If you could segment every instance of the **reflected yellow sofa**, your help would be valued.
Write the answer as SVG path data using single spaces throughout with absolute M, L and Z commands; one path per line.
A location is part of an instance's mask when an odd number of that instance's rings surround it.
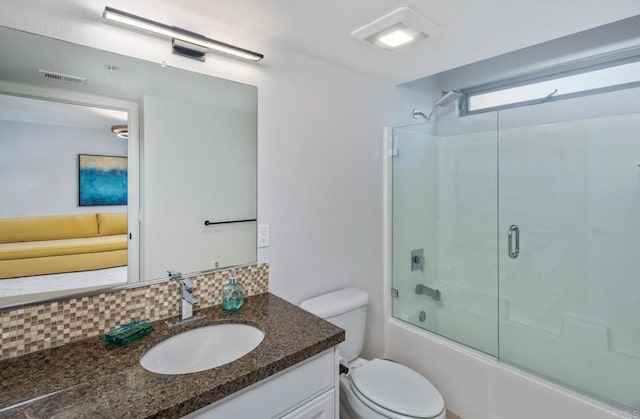
M 0 279 L 57 273 L 73 272 L 106 268 L 127 265 L 127 213 L 92 213 L 88 214 L 11 218 L 0 219 Z

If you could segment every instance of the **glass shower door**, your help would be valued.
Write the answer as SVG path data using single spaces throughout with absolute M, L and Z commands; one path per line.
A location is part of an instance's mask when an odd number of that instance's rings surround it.
M 394 144 L 399 156 L 392 158 L 392 263 L 393 285 L 396 295 L 393 299 L 393 316 L 458 342 L 493 355 L 497 355 L 497 249 L 496 114 L 484 114 L 434 123 L 395 128 L 393 132 Z
M 605 399 L 640 410 L 640 230 L 640 89 L 630 89 L 551 103 L 500 111 L 498 136 L 499 204 L 498 236 L 499 240 L 499 359 Z

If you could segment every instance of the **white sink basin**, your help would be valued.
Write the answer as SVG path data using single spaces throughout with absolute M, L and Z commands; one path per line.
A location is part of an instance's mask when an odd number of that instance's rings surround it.
M 172 337 L 156 345 L 142 357 L 140 363 L 145 369 L 156 373 L 173 375 L 191 373 L 206 370 L 226 364 L 240 358 L 258 346 L 264 338 L 264 333 L 255 327 L 242 324 L 223 324 L 203 327 L 182 333 Z

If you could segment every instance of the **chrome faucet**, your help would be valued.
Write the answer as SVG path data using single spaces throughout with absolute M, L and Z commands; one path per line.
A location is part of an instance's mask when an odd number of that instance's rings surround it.
M 194 315 L 192 306 L 199 303 L 198 299 L 194 297 L 192 293 L 194 286 L 190 278 L 183 278 L 181 273 L 179 272 L 169 270 L 168 273 L 170 281 L 179 281 L 180 285 L 181 316 L 179 320 L 175 322 L 166 322 L 169 327 L 175 326 L 190 322 L 204 317 L 202 314 Z

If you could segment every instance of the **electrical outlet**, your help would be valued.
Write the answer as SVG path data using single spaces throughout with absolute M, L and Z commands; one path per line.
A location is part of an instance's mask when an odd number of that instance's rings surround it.
M 258 226 L 258 230 L 257 247 L 259 248 L 268 247 L 270 244 L 270 229 L 268 224 L 264 224 L 266 225 L 260 225 Z

